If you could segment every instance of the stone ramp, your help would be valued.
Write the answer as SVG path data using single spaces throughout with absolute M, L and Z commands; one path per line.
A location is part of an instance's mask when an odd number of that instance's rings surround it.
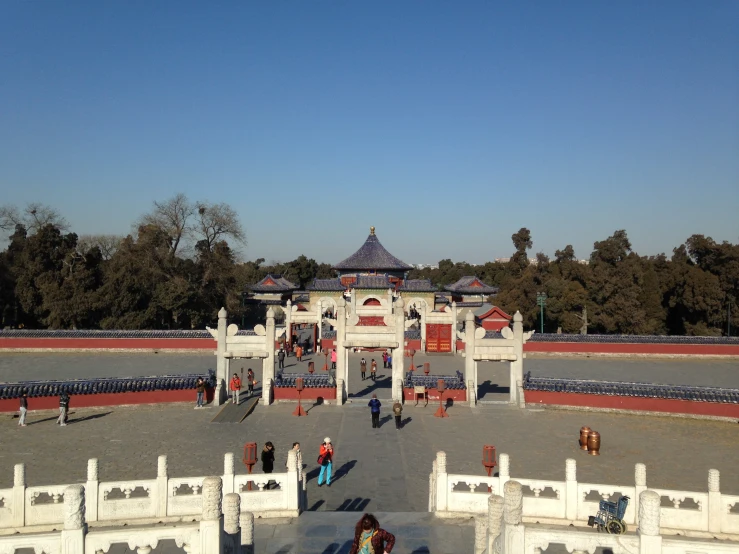
M 347 554 L 351 547 L 356 523 L 362 517 L 362 512 L 338 512 L 305 512 L 299 517 L 282 524 L 271 524 L 267 521 L 256 520 L 255 531 L 255 554 L 277 553 L 282 554 Z M 399 512 L 373 512 L 383 528 L 395 535 L 396 541 L 392 554 L 466 554 L 474 551 L 474 524 L 472 519 L 458 520 L 436 519 L 431 513 Z
M 253 396 L 240 400 L 240 404 L 234 404 L 229 400 L 221 409 L 218 413 L 211 421 L 211 423 L 240 423 L 252 412 L 259 402 L 260 396 Z

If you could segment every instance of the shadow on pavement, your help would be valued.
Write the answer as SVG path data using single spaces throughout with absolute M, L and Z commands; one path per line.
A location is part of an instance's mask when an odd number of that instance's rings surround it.
M 400 425 L 402 430 L 408 423 L 412 422 L 412 418 L 410 417 L 405 418 L 407 419 L 402 420 Z
M 487 380 L 478 385 L 478 399 L 484 398 L 486 394 L 503 394 L 510 395 L 510 386 L 501 386 L 496 383 L 492 384 L 490 380 Z
M 347 462 L 340 467 L 335 473 L 332 477 L 331 481 L 333 485 L 333 483 L 349 473 L 357 463 L 357 460 L 352 460 Z
M 387 415 L 379 419 L 378 424 L 378 428 L 380 428 L 386 423 L 392 420 L 393 416 L 389 415 Z
M 323 500 L 319 500 L 312 505 L 312 506 L 307 509 L 307 511 L 316 511 L 326 502 Z
M 344 500 L 340 506 L 335 511 L 346 511 L 355 512 L 364 511 L 366 507 L 372 499 L 358 497 L 360 498 L 348 499 Z
M 73 419 L 68 419 L 67 423 L 70 424 L 75 423 L 80 423 L 85 421 L 92 420 L 104 417 L 112 413 L 112 411 L 101 413 L 96 414 L 92 414 L 87 416 L 72 420 Z
M 389 377 L 380 376 L 376 381 L 372 382 L 372 384 L 357 392 L 349 395 L 350 397 L 355 398 L 365 396 L 370 394 L 379 388 L 387 389 L 391 388 L 392 381 L 392 377 L 388 376 Z

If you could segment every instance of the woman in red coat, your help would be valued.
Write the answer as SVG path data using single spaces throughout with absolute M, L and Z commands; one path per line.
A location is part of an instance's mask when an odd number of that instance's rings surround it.
M 350 554 L 388 554 L 391 552 L 395 542 L 395 536 L 380 528 L 379 523 L 373 515 L 369 514 L 364 514 L 355 527 L 355 535 Z

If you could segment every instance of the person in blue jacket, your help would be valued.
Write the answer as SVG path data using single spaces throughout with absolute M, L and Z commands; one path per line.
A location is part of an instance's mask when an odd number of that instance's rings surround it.
M 381 402 L 377 398 L 376 394 L 373 394 L 371 399 L 368 404 L 371 410 L 372 424 L 372 428 L 379 428 L 379 421 Z

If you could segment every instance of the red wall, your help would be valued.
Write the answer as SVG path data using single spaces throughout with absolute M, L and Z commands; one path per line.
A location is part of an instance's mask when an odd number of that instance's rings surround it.
M 301 396 L 302 400 L 317 400 L 319 397 L 328 400 L 332 401 L 336 399 L 336 387 L 316 387 L 314 388 L 305 388 L 302 392 Z M 273 387 L 274 400 L 298 400 L 299 396 L 297 390 L 293 387 Z
M 541 391 L 525 391 L 524 395 L 526 404 L 535 404 L 615 409 L 633 411 L 646 411 L 739 418 L 739 404 L 732 404 L 688 401 L 682 400 L 599 395 L 591 394 L 568 393 Z
M 561 353 L 584 353 L 629 354 L 696 355 L 708 355 L 739 356 L 739 345 L 729 345 L 713 344 L 709 345 L 693 344 L 615 343 L 563 343 L 541 342 L 527 342 L 524 346 L 524 352 Z
M 443 395 L 443 400 L 445 403 L 447 399 L 451 399 L 455 401 L 467 401 L 466 389 L 454 389 L 445 391 Z M 410 402 L 415 404 L 416 400 L 414 389 L 411 387 L 404 387 L 403 392 L 405 402 Z M 433 401 L 439 402 L 439 392 L 435 389 L 427 389 L 427 393 L 430 404 Z M 425 402 L 419 398 L 419 403 Z
M 79 350 L 94 349 L 129 349 L 134 350 L 139 349 L 156 350 L 173 349 L 215 351 L 216 347 L 216 341 L 207 339 L 167 339 L 163 339 L 97 338 L 0 338 L 0 349 L 75 349 Z
M 154 404 L 178 402 L 196 402 L 196 390 L 147 391 L 139 392 L 109 393 L 84 395 L 71 395 L 70 404 L 70 411 L 76 408 L 144 404 Z M 59 408 L 59 396 L 47 396 L 45 397 L 28 397 L 28 403 L 29 413 L 35 410 L 53 410 Z M 0 412 L 17 412 L 19 408 L 19 399 L 2 399 L 0 403 Z M 206 400 L 210 403 L 213 399 L 214 389 L 206 389 Z

